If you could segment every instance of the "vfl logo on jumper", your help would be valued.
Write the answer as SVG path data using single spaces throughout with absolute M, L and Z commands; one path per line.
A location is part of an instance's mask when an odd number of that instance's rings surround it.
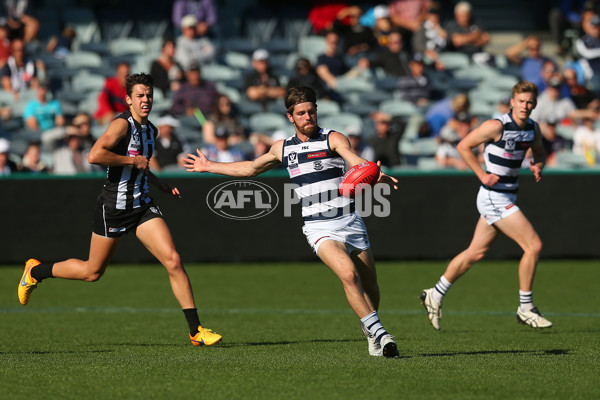
M 514 151 L 515 149 L 515 140 L 513 139 L 508 139 L 506 142 L 506 150 L 509 151 Z
M 298 163 L 297 154 L 296 152 L 290 152 L 288 156 L 288 160 L 289 168 L 293 169 L 298 167 Z
M 215 187 L 207 194 L 206 201 L 209 208 L 216 214 L 225 218 L 237 220 L 250 220 L 259 218 L 265 216 L 274 211 L 278 204 L 279 200 L 277 193 L 268 185 L 255 181 L 237 180 L 225 182 Z

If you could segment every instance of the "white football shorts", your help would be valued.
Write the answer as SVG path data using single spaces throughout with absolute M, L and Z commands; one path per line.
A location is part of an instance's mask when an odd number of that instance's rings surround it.
M 516 205 L 517 193 L 505 193 L 489 190 L 481 186 L 477 196 L 477 207 L 479 212 L 489 225 L 491 225 L 498 221 L 511 215 L 519 210 L 519 207 Z
M 317 254 L 320 245 L 327 240 L 333 240 L 344 243 L 349 254 L 355 250 L 361 251 L 367 250 L 370 246 L 367 230 L 363 220 L 357 213 L 354 213 L 335 220 L 331 220 L 306 223 L 303 227 L 303 231 L 309 244 L 313 249 L 313 251 Z

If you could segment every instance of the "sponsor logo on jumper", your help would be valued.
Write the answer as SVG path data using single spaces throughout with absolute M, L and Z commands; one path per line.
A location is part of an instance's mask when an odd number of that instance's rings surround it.
M 307 159 L 320 158 L 324 157 L 328 154 L 324 151 L 320 151 L 322 152 L 310 153 L 307 155 Z

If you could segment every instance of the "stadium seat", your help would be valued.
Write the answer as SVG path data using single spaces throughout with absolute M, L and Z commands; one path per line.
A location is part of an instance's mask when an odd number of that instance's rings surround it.
M 343 107 L 343 111 L 349 113 L 356 114 L 364 118 L 368 116 L 373 112 L 377 111 L 378 105 L 367 102 L 362 102 L 364 103 L 359 103 L 355 104 L 351 103 L 345 103 Z M 319 102 L 319 115 L 321 111 Z
M 229 67 L 241 70 L 245 70 L 251 68 L 251 59 L 249 55 L 245 53 L 234 51 L 227 51 L 224 55 L 224 61 Z
M 474 65 L 463 68 L 458 69 L 453 72 L 453 77 L 460 79 L 468 79 L 480 81 L 493 79 L 499 75 L 499 73 L 497 69 L 490 67 L 485 67 Z
M 447 70 L 452 70 L 464 68 L 468 67 L 471 64 L 469 58 L 466 54 L 457 52 L 441 52 L 439 55 L 439 59 L 445 66 Z
M 266 43 L 274 37 L 278 21 L 275 13 L 269 7 L 253 7 L 244 12 L 242 31 L 243 36 L 249 38 L 256 46 L 260 46 Z
M 79 70 L 82 69 L 87 69 L 95 67 L 99 67 L 102 65 L 102 61 L 101 57 L 97 54 L 92 52 L 84 51 L 78 51 L 69 54 L 65 59 L 65 63 L 68 68 Z
M 241 37 L 233 37 L 223 40 L 223 47 L 226 52 L 237 52 L 247 54 L 252 54 L 257 47 L 249 38 Z
M 73 91 L 80 93 L 86 93 L 90 91 L 94 91 L 99 92 L 104 86 L 106 79 L 104 76 L 98 75 L 94 75 L 84 70 L 74 75 L 71 81 L 71 87 Z
M 298 42 L 298 52 L 301 57 L 305 57 L 309 59 L 311 63 L 315 64 L 318 56 L 324 52 L 326 48 L 325 40 L 323 36 L 309 35 L 300 38 Z
M 109 49 L 111 54 L 116 56 L 123 55 L 142 55 L 146 53 L 147 49 L 145 40 L 136 38 L 125 37 L 121 38 L 116 38 L 109 41 Z
M 514 76 L 510 75 L 498 75 L 490 78 L 483 81 L 482 83 L 488 87 L 492 88 L 496 90 L 503 91 L 505 97 L 509 96 L 512 89 L 515 84 L 520 80 Z
M 271 55 L 276 54 L 288 54 L 294 51 L 294 49 L 288 40 L 284 38 L 272 38 L 265 43 L 261 46 L 266 49 Z
M 318 112 L 319 118 L 340 113 L 341 110 L 339 105 L 336 101 L 321 99 L 318 102 Z
M 569 150 L 564 150 L 556 153 L 555 152 L 556 168 L 580 168 L 589 167 L 585 156 L 581 154 L 576 154 Z
M 319 125 L 325 128 L 344 131 L 345 128 L 349 126 L 355 126 L 362 130 L 363 126 L 363 122 L 362 118 L 358 115 L 346 112 L 341 112 L 341 113 L 320 118 Z
M 240 77 L 240 71 L 236 69 L 229 67 L 225 65 L 213 64 L 208 64 L 201 67 L 202 78 L 212 82 L 223 82 L 232 80 Z
M 379 107 L 381 111 L 393 116 L 409 117 L 414 114 L 418 113 L 418 108 L 412 103 L 404 100 L 393 99 L 389 100 L 386 100 L 380 103 Z
M 97 12 L 97 18 L 102 41 L 109 43 L 116 39 L 131 37 L 134 29 L 135 22 L 126 7 L 121 9 L 116 13 L 111 8 L 100 8 Z
M 250 115 L 249 120 L 249 126 L 252 132 L 272 133 L 277 130 L 286 128 L 289 122 L 283 115 L 277 113 L 265 112 L 261 112 Z
M 100 31 L 94 14 L 90 8 L 82 7 L 65 7 L 61 12 L 61 18 L 64 25 L 73 27 L 76 33 L 76 36 L 73 45 L 74 50 L 78 49 L 80 43 L 96 42 L 100 41 Z

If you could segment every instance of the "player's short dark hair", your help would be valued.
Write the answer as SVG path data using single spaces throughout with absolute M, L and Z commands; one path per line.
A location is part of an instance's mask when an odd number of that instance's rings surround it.
M 133 88 L 134 85 L 141 84 L 147 86 L 153 89 L 153 79 L 151 75 L 144 73 L 139 73 L 137 74 L 133 74 L 127 75 L 126 80 L 126 91 L 127 95 L 131 97 Z
M 291 114 L 293 111 L 294 106 L 301 103 L 310 102 L 314 103 L 316 106 L 317 97 L 316 92 L 312 88 L 305 86 L 297 86 L 289 89 L 285 101 L 285 105 L 287 112 Z

